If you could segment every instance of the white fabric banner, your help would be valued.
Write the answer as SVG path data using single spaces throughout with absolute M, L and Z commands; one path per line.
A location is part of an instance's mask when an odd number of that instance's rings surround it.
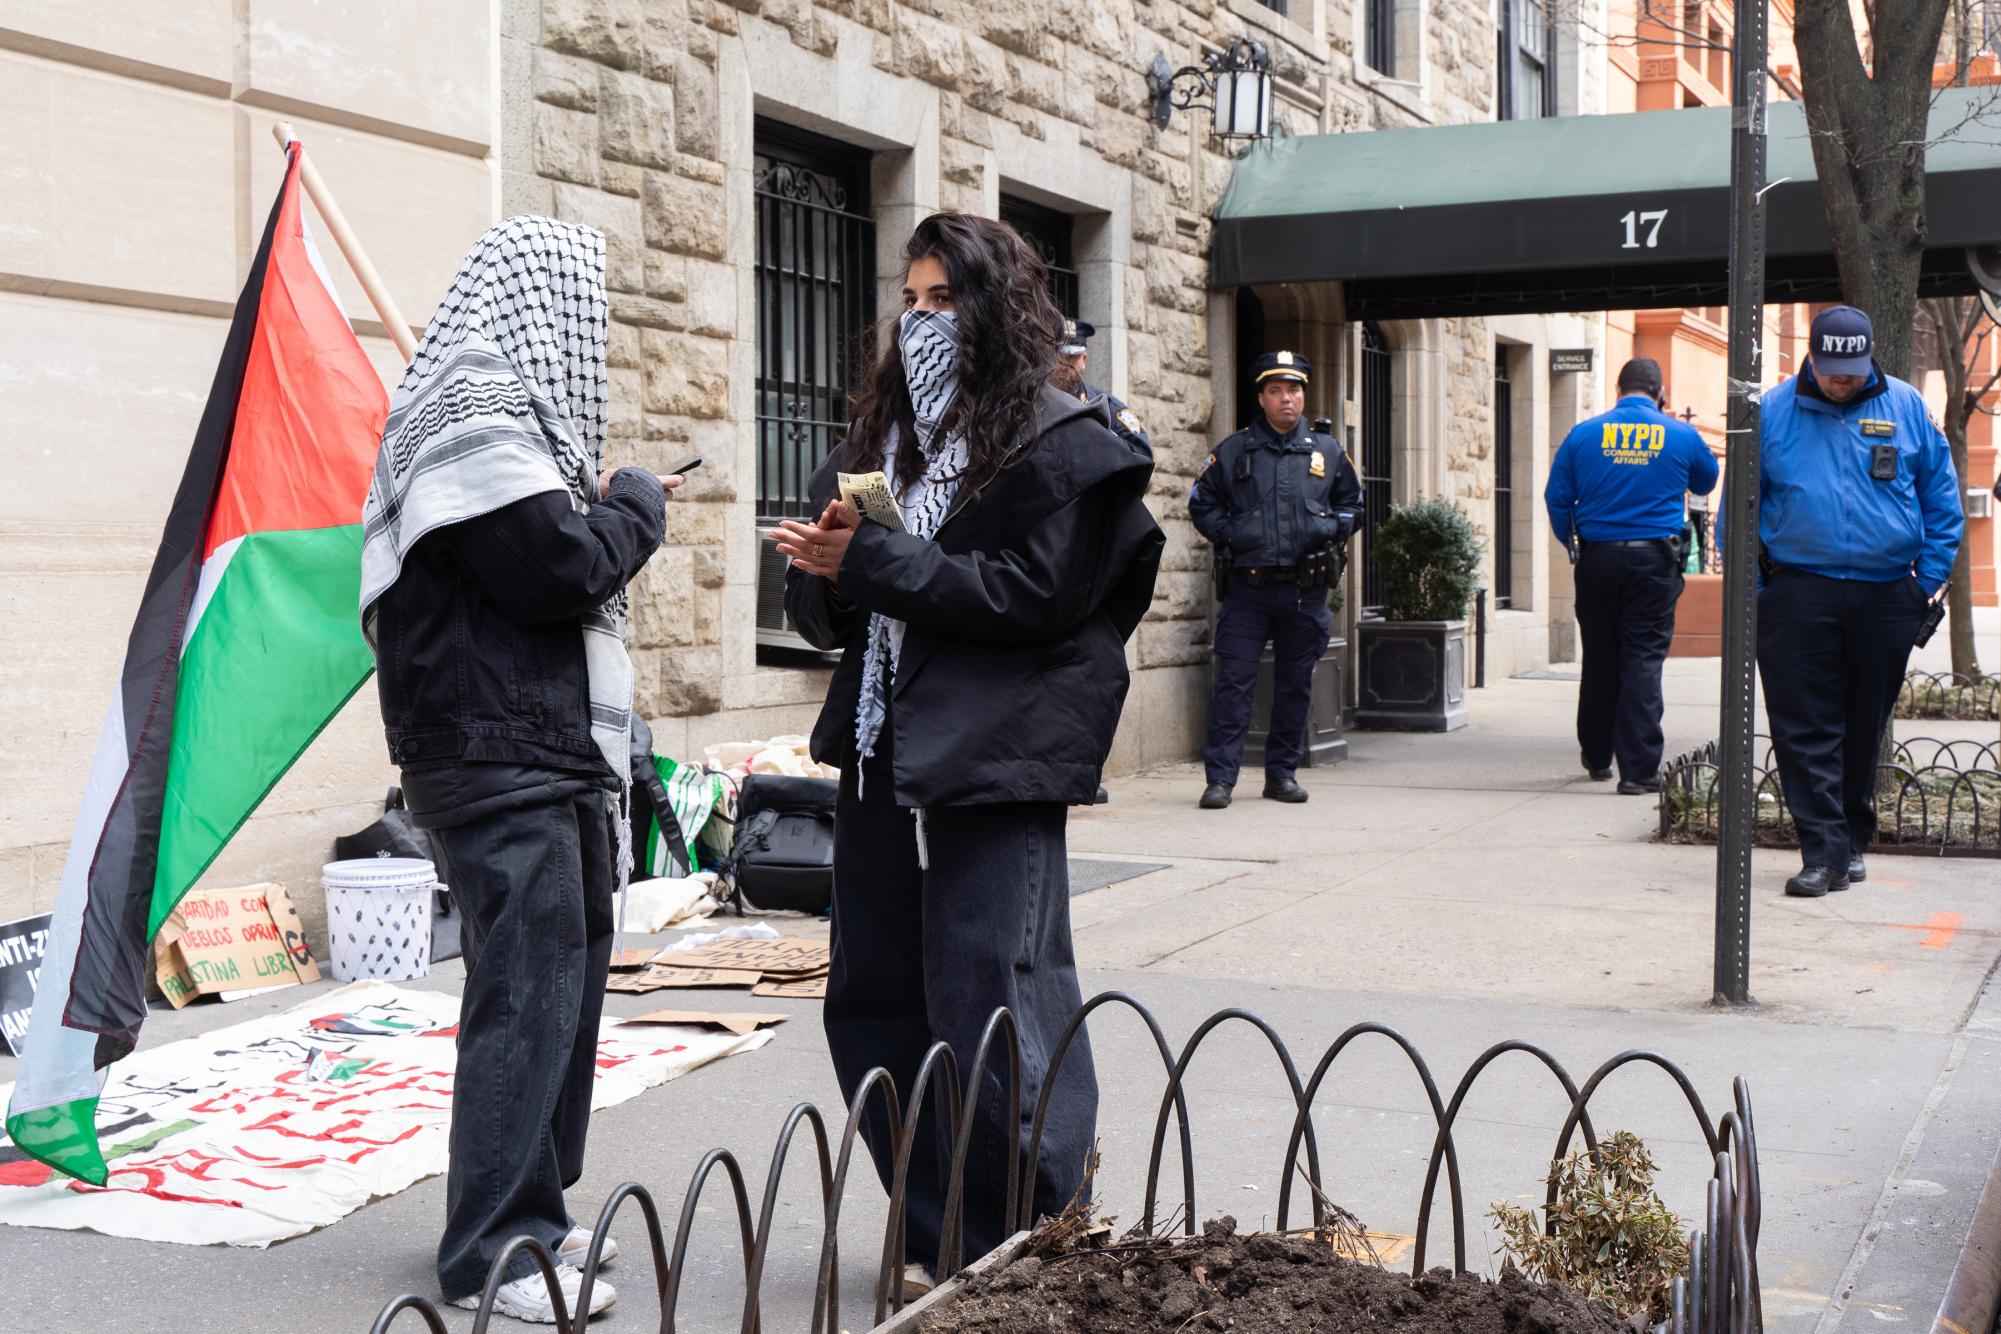
M 138 1053 L 117 1065 L 98 1105 L 98 1129 L 111 1172 L 103 1189 L 65 1178 L 24 1155 L 0 1133 L 0 1224 L 92 1231 L 147 1240 L 260 1247 L 326 1226 L 362 1205 L 446 1170 L 459 997 L 365 980 L 334 990 L 288 1012 Z M 594 1109 L 615 1105 L 711 1061 L 762 1046 L 773 1037 L 767 1030 L 747 1036 L 683 1027 L 619 1026 L 608 1015 L 600 1034 Z

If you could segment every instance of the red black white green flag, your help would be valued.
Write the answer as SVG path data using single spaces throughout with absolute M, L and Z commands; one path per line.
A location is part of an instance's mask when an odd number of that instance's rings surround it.
M 74 1177 L 102 1185 L 108 1173 L 94 1118 L 107 1067 L 133 1050 L 144 1016 L 149 945 L 167 916 L 300 754 L 368 677 L 373 662 L 358 621 L 362 509 L 388 404 L 382 384 L 340 309 L 301 216 L 300 147 L 293 143 L 285 178 L 251 267 L 129 639 L 122 672 L 106 716 L 64 869 L 27 1043 L 8 1110 L 7 1131 L 18 1148 Z

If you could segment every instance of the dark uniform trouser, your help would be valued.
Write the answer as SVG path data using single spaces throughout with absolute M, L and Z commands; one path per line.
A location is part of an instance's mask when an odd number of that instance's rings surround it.
M 450 1138 L 446 1228 L 439 1248 L 438 1271 L 442 1292 L 449 1300 L 480 1290 L 500 1249 L 516 1235 L 532 1236 L 554 1249 L 572 1226 L 562 1192 L 582 1176 L 600 1022 L 614 933 L 612 829 L 605 793 L 595 791 L 495 813 L 471 823 L 433 830 L 446 880 L 463 911 L 464 984 Z M 519 1252 L 508 1266 L 510 1280 L 536 1272 L 532 1259 Z
M 1839 867 L 1865 850 L 1877 830 L 1874 795 L 1880 737 L 1890 716 L 1925 609 L 1925 596 L 1913 578 L 1876 582 L 1829 578 L 1781 567 L 1767 574 L 1758 601 L 1758 662 L 1784 795 L 1799 833 L 1803 864 Z
M 1661 668 L 1672 643 L 1676 605 L 1685 578 L 1658 546 L 1585 545 L 1575 571 L 1576 612 L 1582 639 L 1582 665 L 1577 714 L 1577 735 L 1584 760 L 1594 768 L 1610 767 L 1615 758 L 1621 779 L 1638 782 L 1656 775 L 1663 752 Z
M 843 767 L 836 812 L 832 961 L 823 1019 L 836 1074 L 850 1105 L 865 1075 L 878 1065 L 890 1072 L 905 1116 L 920 1062 L 935 1040 L 954 1049 L 964 1090 L 982 1032 L 996 1008 L 1007 1006 L 1020 1028 L 1020 1123 L 1008 1134 L 1006 1038 L 998 1034 L 979 1084 L 979 1108 L 965 1170 L 963 1261 L 993 1250 L 1014 1228 L 1004 1216 L 1008 1146 L 1025 1156 L 1035 1111 L 1056 1046 L 1082 1002 L 1069 927 L 1065 806 L 1053 802 L 940 807 L 927 813 L 929 870 L 919 868 L 913 813 L 895 804 L 888 721 L 871 759 Z M 1058 1214 L 1078 1192 L 1096 1135 L 1097 1085 L 1088 1039 L 1081 1031 L 1065 1056 L 1049 1105 L 1032 1191 L 1037 1214 Z M 927 1100 L 907 1174 L 906 1259 L 932 1267 L 939 1255 L 954 1128 L 944 1125 L 935 1101 Z M 879 1094 L 872 1094 L 862 1132 L 886 1190 L 893 1179 L 891 1141 Z
M 1207 782 L 1234 786 L 1239 775 L 1243 745 L 1249 727 L 1260 661 L 1266 644 L 1273 645 L 1274 689 L 1264 757 L 1268 779 L 1292 779 L 1303 757 L 1314 667 L 1330 643 L 1332 620 L 1325 587 L 1303 588 L 1291 583 L 1255 587 L 1233 579 L 1221 606 L 1214 641 L 1215 673 L 1203 756 Z

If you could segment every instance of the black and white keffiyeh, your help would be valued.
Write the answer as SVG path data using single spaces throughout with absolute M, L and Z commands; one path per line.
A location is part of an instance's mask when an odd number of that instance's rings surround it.
M 899 324 L 899 341 L 913 413 L 917 444 L 925 460 L 925 471 L 906 489 L 896 487 L 898 452 L 907 445 L 898 431 L 885 443 L 883 468 L 892 485 L 907 532 L 930 541 L 947 516 L 968 462 L 968 449 L 962 433 L 941 437 L 939 426 L 958 393 L 958 331 L 954 312 L 905 311 Z M 869 623 L 857 720 L 858 755 L 871 757 L 884 721 L 904 638 L 904 622 L 874 612 Z
M 563 490 L 580 513 L 596 500 L 607 422 L 608 386 L 604 240 L 594 229 L 539 217 L 515 217 L 491 227 L 471 250 L 429 326 L 393 398 L 364 511 L 361 605 L 364 633 L 375 643 L 375 602 L 395 583 L 412 548 L 426 534 L 538 494 Z M 584 620 L 592 738 L 613 773 L 628 785 L 633 672 L 625 643 L 628 597 L 623 590 Z M 622 887 L 631 858 L 626 820 L 620 819 L 619 878 Z

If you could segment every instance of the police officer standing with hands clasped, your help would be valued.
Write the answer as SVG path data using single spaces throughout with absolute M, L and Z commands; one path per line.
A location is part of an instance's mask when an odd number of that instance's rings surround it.
M 1616 407 L 1571 428 L 1552 463 L 1544 498 L 1552 528 L 1575 562 L 1576 613 L 1582 637 L 1582 669 L 1576 723 L 1581 763 L 1595 781 L 1608 781 L 1617 761 L 1622 795 L 1659 792 L 1662 748 L 1662 666 L 1671 644 L 1685 556 L 1686 493 L 1707 494 L 1719 479 L 1717 462 L 1694 428 L 1664 412 L 1662 369 L 1652 358 L 1635 358 L 1620 369 Z
M 1873 328 L 1864 312 L 1842 305 L 1817 314 L 1811 325 L 1808 362 L 1798 375 L 1764 394 L 1762 404 L 1759 532 L 1763 581 L 1757 608 L 1757 656 L 1783 790 L 1800 837 L 1803 869 L 1785 883 L 1786 894 L 1810 898 L 1845 889 L 1867 875 L 1861 855 L 1876 831 L 1874 799 L 1878 747 L 1914 645 L 1937 622 L 1933 597 L 1948 579 L 1964 526 L 1959 487 L 1946 440 L 1914 386 L 1885 374 L 1873 363 Z
M 1303 420 L 1310 363 L 1300 354 L 1280 350 L 1260 357 L 1252 369 L 1260 414 L 1250 427 L 1228 436 L 1208 459 L 1190 495 L 1190 514 L 1197 530 L 1218 549 L 1222 604 L 1215 635 L 1216 668 L 1204 755 L 1207 785 L 1198 804 L 1206 810 L 1229 806 L 1250 718 L 1260 659 L 1267 642 L 1275 649 L 1274 689 L 1265 755 L 1265 798 L 1298 804 L 1309 798 L 1294 776 L 1303 757 L 1313 669 L 1329 643 L 1332 619 L 1327 594 L 1345 566 L 1346 543 L 1362 521 L 1363 491 L 1355 471 L 1337 441 L 1309 430 Z

